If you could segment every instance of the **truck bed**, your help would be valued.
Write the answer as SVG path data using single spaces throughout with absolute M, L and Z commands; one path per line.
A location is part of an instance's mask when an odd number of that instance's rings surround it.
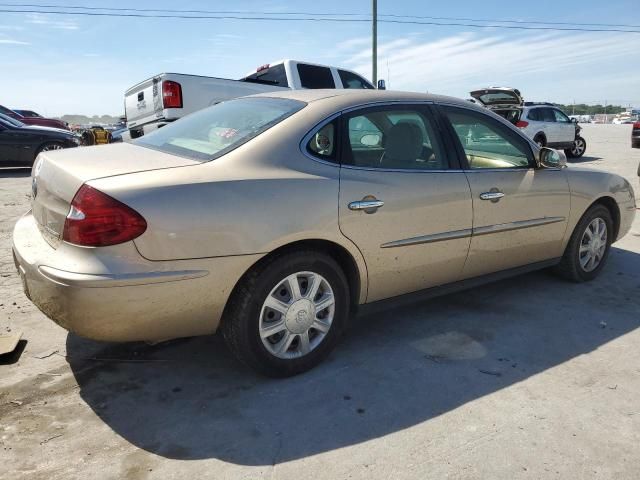
M 154 121 L 159 127 L 165 122 L 170 122 L 202 108 L 232 98 L 271 91 L 286 90 L 286 88 L 263 84 L 220 78 L 195 75 L 172 73 L 162 73 L 145 80 L 130 88 L 125 93 L 125 111 L 129 129 L 139 128 Z M 163 101 L 163 83 L 168 81 L 179 83 L 181 90 L 181 107 L 165 108 Z

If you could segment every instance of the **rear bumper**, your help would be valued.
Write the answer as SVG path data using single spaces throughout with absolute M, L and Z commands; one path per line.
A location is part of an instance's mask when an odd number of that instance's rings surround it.
M 259 256 L 225 257 L 192 261 L 148 262 L 137 253 L 132 243 L 120 245 L 113 261 L 109 261 L 110 252 L 100 258 L 95 253 L 104 249 L 87 249 L 63 244 L 55 250 L 41 236 L 33 216 L 28 214 L 19 220 L 14 229 L 13 244 L 14 260 L 21 277 L 26 295 L 45 315 L 64 328 L 81 336 L 102 341 L 155 341 L 214 333 L 229 295 L 239 278 Z M 72 272 L 80 266 L 89 271 Z
M 632 136 L 631 140 L 631 144 L 632 148 L 640 148 L 640 136 Z

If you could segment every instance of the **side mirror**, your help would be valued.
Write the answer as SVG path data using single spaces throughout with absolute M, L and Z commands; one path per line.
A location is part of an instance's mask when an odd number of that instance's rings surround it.
M 381 79 L 382 80 L 378 80 L 377 85 L 377 89 L 382 90 L 386 90 L 386 84 L 385 80 Z
M 569 120 L 572 120 L 570 121 L 576 124 L 579 123 L 577 118 L 573 117 Z
M 540 149 L 538 156 L 539 160 L 538 164 L 540 168 L 562 168 L 566 167 L 567 161 L 566 155 L 561 151 L 545 147 Z

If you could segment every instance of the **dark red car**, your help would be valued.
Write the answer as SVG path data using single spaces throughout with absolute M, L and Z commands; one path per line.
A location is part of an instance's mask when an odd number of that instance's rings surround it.
M 10 117 L 23 123 L 29 125 L 34 125 L 61 129 L 66 130 L 70 130 L 67 123 L 60 120 L 40 117 L 27 117 L 20 114 L 10 109 L 0 105 L 0 113 Z

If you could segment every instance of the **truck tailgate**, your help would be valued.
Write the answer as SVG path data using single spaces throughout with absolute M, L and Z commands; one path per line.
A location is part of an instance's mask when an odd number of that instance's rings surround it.
M 129 126 L 139 125 L 150 122 L 162 117 L 163 113 L 163 108 L 161 90 L 162 75 L 148 79 L 136 85 L 125 92 L 125 112 Z

